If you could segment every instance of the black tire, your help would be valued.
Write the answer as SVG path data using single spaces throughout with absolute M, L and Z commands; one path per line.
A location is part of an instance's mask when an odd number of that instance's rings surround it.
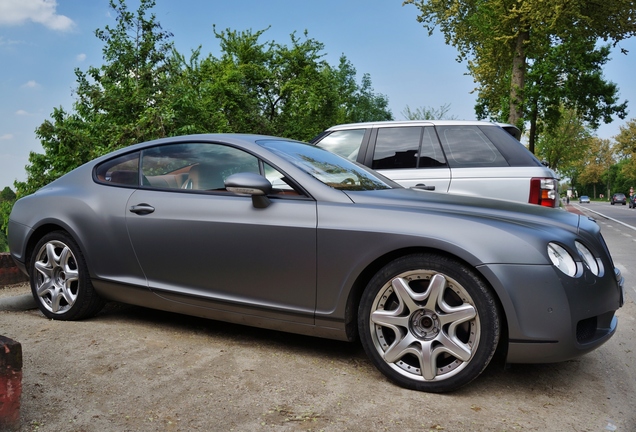
M 471 268 L 453 259 L 435 254 L 413 254 L 394 260 L 379 271 L 367 285 L 360 302 L 358 320 L 360 338 L 365 351 L 377 368 L 392 381 L 403 387 L 426 392 L 446 392 L 455 390 L 467 384 L 480 375 L 492 359 L 498 344 L 500 335 L 500 320 L 497 304 L 488 286 Z
M 91 282 L 85 260 L 76 242 L 65 231 L 54 231 L 44 236 L 35 246 L 29 265 L 30 280 L 32 293 L 40 310 L 49 318 L 59 320 L 78 320 L 87 318 L 95 315 L 102 309 L 105 303 L 96 293 Z

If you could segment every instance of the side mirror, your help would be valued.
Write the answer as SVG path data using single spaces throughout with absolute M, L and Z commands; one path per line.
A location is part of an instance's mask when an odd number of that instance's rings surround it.
M 271 202 L 267 196 L 272 190 L 272 184 L 264 177 L 258 174 L 246 172 L 231 175 L 224 181 L 226 190 L 241 195 L 251 195 L 254 208 L 265 208 L 269 206 Z

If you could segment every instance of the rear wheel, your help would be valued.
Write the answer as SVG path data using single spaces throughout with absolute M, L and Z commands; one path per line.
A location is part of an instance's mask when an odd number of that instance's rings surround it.
M 94 315 L 102 309 L 104 302 L 96 293 L 91 283 L 85 261 L 77 244 L 65 231 L 55 231 L 46 235 L 37 243 L 30 261 L 30 279 L 32 293 L 41 312 L 49 318 L 61 320 L 76 320 L 86 318 Z
M 390 263 L 374 276 L 363 294 L 359 308 L 359 332 L 364 349 L 381 372 L 394 382 L 406 388 L 431 392 L 445 392 L 454 390 L 472 381 L 483 371 L 493 357 L 499 340 L 500 328 L 498 309 L 490 290 L 471 268 L 455 260 L 437 254 L 416 254 L 400 258 Z

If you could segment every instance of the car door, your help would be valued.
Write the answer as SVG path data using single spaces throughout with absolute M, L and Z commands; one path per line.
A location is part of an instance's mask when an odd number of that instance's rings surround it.
M 424 185 L 437 192 L 448 192 L 451 180 L 451 173 L 438 140 L 433 126 L 410 126 L 406 127 L 377 127 L 371 135 L 369 150 L 366 157 L 365 164 L 405 187 L 412 187 L 418 185 Z
M 272 196 L 271 205 L 263 209 L 254 208 L 250 197 L 233 194 L 224 189 L 223 180 L 230 174 L 247 171 L 260 171 L 263 164 L 255 157 L 239 149 L 221 145 L 192 143 L 172 145 L 143 152 L 142 163 L 145 186 L 134 192 L 128 203 L 127 226 L 135 252 L 148 281 L 150 289 L 160 296 L 174 301 L 226 311 L 312 324 L 316 294 L 316 204 L 311 198 L 295 195 Z M 164 180 L 173 175 L 185 180 L 181 186 L 171 180 L 166 183 L 178 186 L 155 186 L 158 177 Z

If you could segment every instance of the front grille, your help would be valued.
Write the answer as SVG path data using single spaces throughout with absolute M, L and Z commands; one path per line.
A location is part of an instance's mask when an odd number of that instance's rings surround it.
M 597 325 L 597 320 L 596 316 L 591 318 L 585 319 L 578 322 L 576 331 L 577 343 L 585 343 L 591 341 L 594 337 L 596 333 Z

